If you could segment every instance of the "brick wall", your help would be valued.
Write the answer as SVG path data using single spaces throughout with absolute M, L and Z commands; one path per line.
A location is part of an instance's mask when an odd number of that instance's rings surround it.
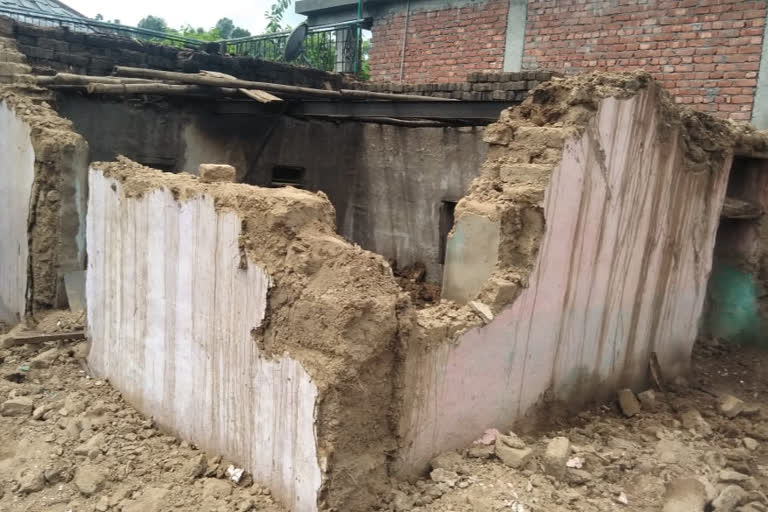
M 529 2 L 523 66 L 528 69 L 543 69 L 576 72 L 592 70 L 616 71 L 643 68 L 662 82 L 678 103 L 686 104 L 720 117 L 744 120 L 750 119 L 760 60 L 766 4 L 763 0 L 743 1 L 721 0 L 626 0 L 612 1 L 590 0 L 575 2 L 533 0 Z
M 424 10 L 411 12 L 409 17 L 403 79 L 407 83 L 452 82 L 464 79 L 470 71 L 502 70 L 508 7 L 508 0 L 488 0 L 471 6 L 436 10 Z M 372 47 L 370 55 L 371 78 L 375 80 L 399 80 L 403 39 L 406 15 L 403 8 L 401 12 L 375 17 L 372 29 Z

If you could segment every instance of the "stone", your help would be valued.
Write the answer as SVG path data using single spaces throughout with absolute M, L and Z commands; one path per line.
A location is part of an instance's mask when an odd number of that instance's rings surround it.
M 154 488 L 150 487 L 143 491 L 141 495 L 137 500 L 132 502 L 128 505 L 122 507 L 122 512 L 164 512 L 168 509 L 167 496 L 169 492 L 168 490 L 160 488 Z
M 233 183 L 236 179 L 236 170 L 234 166 L 223 164 L 200 164 L 198 168 L 198 175 L 202 181 L 207 183 L 224 182 Z
M 106 440 L 105 433 L 98 433 L 74 449 L 74 453 L 77 455 L 86 455 L 93 458 L 101 452 Z
M 724 394 L 720 396 L 717 405 L 718 411 L 727 418 L 734 418 L 740 414 L 743 410 L 745 405 L 743 401 L 732 395 L 728 394 Z
M 211 478 L 206 478 L 203 483 L 203 493 L 202 491 L 203 498 L 210 497 L 217 499 L 223 498 L 231 495 L 232 491 L 232 486 L 228 481 Z
M 734 512 L 765 512 L 768 508 L 760 502 L 752 502 L 737 508 Z
M 441 468 L 436 468 L 430 473 L 430 477 L 434 482 L 439 483 L 445 483 L 451 488 L 455 486 L 459 478 L 458 473 Z
M 572 485 L 582 485 L 592 480 L 592 474 L 585 470 L 568 468 L 565 474 L 565 478 L 568 483 Z
M 751 451 L 755 451 L 759 447 L 759 443 L 754 439 L 747 437 L 742 440 L 742 441 L 745 447 L 746 448 Z
M 640 403 L 639 403 L 634 393 L 629 389 L 624 388 L 618 391 L 617 395 L 619 404 L 623 414 L 628 417 L 632 417 L 641 411 Z
M 43 473 L 37 469 L 27 468 L 21 471 L 18 477 L 19 488 L 19 492 L 25 494 L 37 492 L 43 489 L 45 485 L 45 479 Z
M 681 421 L 684 427 L 687 429 L 695 431 L 705 435 L 708 435 L 712 433 L 712 427 L 704 420 L 699 411 L 693 408 L 689 408 L 681 413 Z
M 185 463 L 182 469 L 182 474 L 185 479 L 190 480 L 196 479 L 204 474 L 207 467 L 207 461 L 204 454 L 202 452 Z
M 79 468 L 76 472 L 74 480 L 75 487 L 85 496 L 91 496 L 97 493 L 103 488 L 105 481 L 105 477 L 99 468 L 94 466 L 86 465 Z
M 556 437 L 549 441 L 543 457 L 543 465 L 546 473 L 559 479 L 562 479 L 566 470 L 566 465 L 570 452 L 570 442 L 568 438 L 564 437 Z
M 54 403 L 42 405 L 34 409 L 31 417 L 35 420 L 39 420 L 44 419 L 45 415 L 50 411 L 58 407 L 59 404 Z
M 2 416 L 17 417 L 28 416 L 32 414 L 34 407 L 33 400 L 29 397 L 17 397 L 3 402 L 0 406 L 0 413 Z
M 727 470 L 721 470 L 718 475 L 718 481 L 725 483 L 736 483 L 743 482 L 749 479 L 751 476 L 735 471 L 725 469 Z
M 637 395 L 643 409 L 653 412 L 658 408 L 658 404 L 654 390 L 650 389 L 642 392 Z
M 402 512 L 411 511 L 413 506 L 413 499 L 402 491 L 396 490 L 393 493 L 392 505 L 395 512 Z
M 485 459 L 490 458 L 494 455 L 495 451 L 495 446 L 493 445 L 474 444 L 468 449 L 467 456 L 471 458 L 476 458 Z
M 104 496 L 102 496 L 95 506 L 95 509 L 99 512 L 107 512 L 110 506 L 110 502 L 108 497 Z
M 464 459 L 458 452 L 452 451 L 444 452 L 431 460 L 430 464 L 433 470 L 436 469 L 443 469 L 448 471 L 452 471 L 457 473 L 461 473 L 464 466 Z
M 498 458 L 506 465 L 514 469 L 518 469 L 524 466 L 529 461 L 533 454 L 533 450 L 528 448 L 515 448 L 504 441 L 512 436 L 500 436 L 496 442 L 496 447 L 495 451 Z M 511 440 L 514 444 L 516 437 Z
M 679 478 L 671 481 L 667 484 L 663 499 L 663 512 L 704 512 L 707 501 L 707 497 L 705 487 L 700 481 L 690 478 Z
M 477 301 L 470 301 L 469 305 L 480 318 L 486 324 L 492 321 L 494 317 L 491 308 L 487 305 L 481 302 Z
M 712 505 L 714 512 L 732 512 L 741 501 L 746 496 L 746 492 L 740 487 L 736 485 L 727 485 L 720 493 L 718 497 L 713 500 Z
M 59 350 L 55 347 L 41 353 L 31 360 L 30 367 L 38 369 L 47 368 L 54 363 L 57 358 L 59 354 Z

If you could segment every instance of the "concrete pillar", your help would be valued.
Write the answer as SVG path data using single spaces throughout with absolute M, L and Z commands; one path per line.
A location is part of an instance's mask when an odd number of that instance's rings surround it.
M 527 0 L 509 0 L 509 7 L 506 33 L 505 48 L 503 70 L 509 72 L 515 72 L 522 70 L 522 62 L 524 49 L 525 33 L 527 14 Z
M 752 114 L 752 124 L 759 129 L 768 129 L 768 23 L 764 27 L 760 65 L 757 86 L 755 93 Z M 768 15 L 766 21 L 768 22 Z

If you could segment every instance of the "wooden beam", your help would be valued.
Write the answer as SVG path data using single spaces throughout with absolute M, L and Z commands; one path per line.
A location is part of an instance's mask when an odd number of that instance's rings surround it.
M 64 332 L 47 334 L 37 333 L 32 333 L 6 338 L 3 342 L 3 348 L 7 348 L 13 346 L 17 346 L 27 344 L 41 344 L 47 342 L 68 340 L 77 341 L 86 339 L 85 332 L 83 329 L 78 331 Z
M 130 67 L 116 66 L 114 70 L 114 74 L 121 77 L 144 78 L 177 82 L 196 85 L 231 88 L 258 89 L 276 93 L 280 93 L 298 96 L 331 99 L 340 99 L 346 96 L 351 98 L 381 100 L 414 101 L 425 102 L 429 101 L 436 102 L 456 102 L 456 100 L 423 96 L 407 95 L 344 90 L 340 91 L 286 85 L 280 84 L 248 81 L 238 79 L 224 78 L 202 74 L 181 73 Z

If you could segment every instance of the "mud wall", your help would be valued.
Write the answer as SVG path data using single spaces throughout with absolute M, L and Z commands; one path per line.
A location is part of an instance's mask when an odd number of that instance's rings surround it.
M 11 325 L 19 322 L 26 312 L 26 302 L 28 259 L 28 238 L 27 234 L 30 200 L 34 178 L 34 152 L 30 136 L 30 129 L 5 102 L 0 102 L 0 239 L 2 243 L 0 247 L 0 321 Z
M 545 397 L 575 407 L 626 385 L 636 387 L 645 384 L 651 352 L 656 352 L 665 375 L 670 376 L 686 371 L 697 332 L 711 266 L 716 230 L 730 163 L 714 142 L 708 145 L 710 153 L 697 152 L 695 166 L 689 159 L 691 136 L 653 82 L 634 96 L 622 87 L 638 88 L 648 77 L 618 79 L 619 88 L 592 108 L 591 102 L 607 84 L 572 83 L 542 92 L 520 112 L 506 116 L 485 135 L 494 146 L 484 171 L 485 181 L 474 185 L 465 204 L 459 203 L 455 231 L 449 242 L 449 259 L 462 241 L 456 234 L 467 220 L 482 217 L 497 227 L 497 244 L 475 242 L 465 259 L 489 259 L 497 264 L 480 278 L 503 275 L 518 286 L 517 296 L 505 307 L 490 301 L 488 282 L 481 282 L 469 296 L 491 302 L 497 314 L 488 325 L 471 329 L 459 337 L 456 343 L 428 344 L 430 331 L 438 331 L 433 320 L 430 329 L 415 329 L 406 360 L 400 470 L 420 469 L 437 452 L 466 445 L 491 425 L 502 429 L 521 418 Z M 708 133 L 705 116 L 693 116 L 692 133 Z M 564 94 L 566 104 L 557 104 L 556 94 Z M 543 224 L 535 221 L 537 208 L 543 214 Z M 526 275 L 523 260 L 534 264 Z
M 24 176 L 22 183 L 9 178 L 3 185 L 5 193 L 16 192 L 20 193 L 6 202 L 14 211 L 11 222 L 15 224 L 14 238 L 6 239 L 10 247 L 28 247 L 26 257 L 20 253 L 10 278 L 15 281 L 17 291 L 25 281 L 25 313 L 32 313 L 36 311 L 67 304 L 63 278 L 68 272 L 83 270 L 85 261 L 85 212 L 88 145 L 72 128 L 69 122 L 59 117 L 48 105 L 37 100 L 23 87 L 0 88 L 0 104 L 4 105 L 5 129 L 18 130 L 18 122 L 26 125 L 34 162 L 33 173 Z M 2 143 L 9 144 L 1 157 L 13 159 L 14 152 L 20 155 L 22 165 L 28 165 L 29 153 L 18 133 Z M 8 117 L 9 107 L 15 112 L 17 121 L 10 121 Z M 21 258 L 28 260 L 22 269 Z M 21 232 L 22 215 L 25 226 Z M 29 179 L 33 180 L 29 191 Z M 18 239 L 23 233 L 24 239 Z
M 419 262 L 426 264 L 428 280 L 440 283 L 442 272 L 439 251 L 440 209 L 443 201 L 456 201 L 464 195 L 471 180 L 479 174 L 486 151 L 481 128 L 411 128 L 355 123 L 338 123 L 296 120 L 289 117 L 216 115 L 208 104 L 163 102 L 138 106 L 120 102 L 109 102 L 62 94 L 57 101 L 58 111 L 72 122 L 91 144 L 92 161 L 111 161 L 121 154 L 144 164 L 168 170 L 184 170 L 194 173 L 200 163 L 226 163 L 236 167 L 239 181 L 269 187 L 275 166 L 304 168 L 302 187 L 325 192 L 336 208 L 338 232 L 367 249 L 396 260 L 401 266 Z
M 139 409 L 203 448 L 227 455 L 253 473 L 255 480 L 271 487 L 276 497 L 293 511 L 313 511 L 324 506 L 341 510 L 366 510 L 375 499 L 376 483 L 387 481 L 387 452 L 393 448 L 390 414 L 397 329 L 396 311 L 401 294 L 384 259 L 349 244 L 333 233 L 333 208 L 324 196 L 290 188 L 268 189 L 239 184 L 203 184 L 193 176 L 162 173 L 124 161 L 114 164 L 94 163 L 90 175 L 87 293 L 89 331 L 92 344 L 89 360 L 95 372 L 108 379 Z

